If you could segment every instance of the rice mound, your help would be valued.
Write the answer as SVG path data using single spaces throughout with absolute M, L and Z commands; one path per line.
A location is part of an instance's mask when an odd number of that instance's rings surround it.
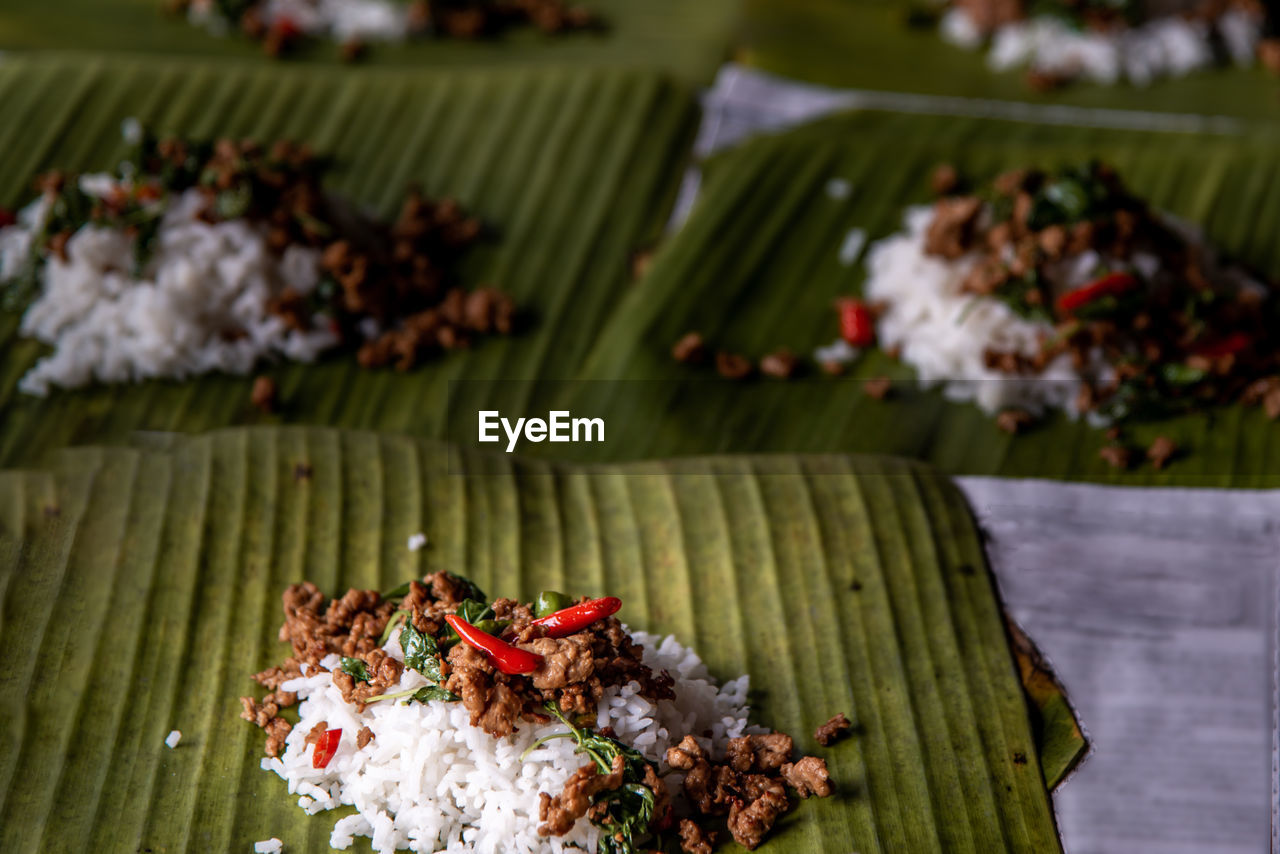
M 197 188 L 171 198 L 156 235 L 156 250 L 139 276 L 134 276 L 135 240 L 122 229 L 91 225 L 78 229 L 65 244 L 66 261 L 52 254 L 42 268 L 40 293 L 23 314 L 19 332 L 54 347 L 18 382 L 21 392 L 44 397 L 54 385 L 72 389 L 96 381 L 114 383 L 156 378 L 180 379 L 213 371 L 245 375 L 262 359 L 279 356 L 298 361 L 311 361 L 338 341 L 322 319 L 306 331 L 287 330 L 283 320 L 268 311 L 268 302 L 287 286 L 306 296 L 320 281 L 320 250 L 291 245 L 279 256 L 269 249 L 264 225 L 239 219 L 209 224 L 197 218 L 206 202 Z M 17 224 L 0 230 L 0 282 L 18 273 L 49 213 L 49 201 L 43 197 L 21 210 Z M 116 183 L 109 175 L 91 175 L 80 178 L 83 191 L 104 197 Z
M 408 3 L 391 0 L 268 0 L 263 9 L 263 22 L 269 25 L 278 20 L 288 20 L 302 32 L 315 36 L 328 35 L 337 41 L 401 41 L 408 36 Z M 221 35 L 230 25 L 213 0 L 194 0 L 189 7 L 188 16 L 191 21 Z
M 1048 75 L 1085 79 L 1105 86 L 1123 81 L 1142 86 L 1162 77 L 1178 77 L 1211 65 L 1216 61 L 1213 45 L 1215 34 L 1234 63 L 1243 67 L 1252 64 L 1264 24 L 1259 18 L 1240 9 L 1229 9 L 1216 18 L 1211 27 L 1206 23 L 1171 15 L 1155 18 L 1133 27 L 1106 32 L 1078 28 L 1056 16 L 1038 15 L 999 27 L 991 36 L 987 63 L 995 72 L 1025 66 Z M 966 49 L 978 49 L 986 39 L 968 12 L 954 6 L 944 14 L 939 26 L 943 39 Z
M 989 349 L 1016 352 L 1031 358 L 1038 352 L 1041 339 L 1054 331 L 1050 324 L 1024 319 L 999 300 L 980 298 L 963 290 L 964 280 L 979 258 L 975 252 L 953 262 L 925 254 L 925 237 L 935 212 L 931 206 L 909 207 L 904 217 L 905 230 L 874 243 L 868 251 L 864 293 L 867 299 L 887 304 L 876 329 L 881 348 L 900 348 L 902 359 L 914 367 L 922 385 L 944 384 L 944 395 L 955 401 L 972 401 L 990 415 L 1015 406 L 1038 414 L 1047 408 L 1061 408 L 1074 416 L 1081 379 L 1065 353 L 1052 360 L 1038 377 L 1012 377 L 986 365 L 983 354 Z
M 339 656 L 331 655 L 321 662 L 325 669 L 283 683 L 281 690 L 298 693 L 300 722 L 290 731 L 282 757 L 262 759 L 261 766 L 285 779 L 300 808 L 312 814 L 353 805 L 357 812 L 336 821 L 329 839 L 332 847 L 345 850 L 357 836 L 370 837 L 374 851 L 389 852 L 403 847 L 417 852 L 564 852 L 597 849 L 598 829 L 583 819 L 564 837 L 538 836 L 539 792 L 558 793 L 570 775 L 590 760 L 575 751 L 572 739 L 549 740 L 521 760 L 521 755 L 541 737 L 566 731 L 559 722 L 523 725 L 510 737 L 498 739 L 469 724 L 469 714 L 461 703 L 380 701 L 360 712 L 343 700 L 328 671 L 339 666 Z M 675 678 L 677 699 L 652 702 L 639 695 L 636 683 L 608 689 L 598 705 L 597 727 L 612 726 L 618 738 L 663 768 L 665 751 L 687 733 L 712 733 L 699 741 L 715 755 L 722 755 L 729 738 L 767 730 L 747 724 L 747 675 L 717 686 L 696 653 L 670 637 L 630 632 L 644 648 L 644 663 L 655 670 L 666 670 Z M 314 769 L 305 736 L 320 721 L 342 730 L 341 744 L 325 769 Z M 396 690 L 415 690 L 428 684 L 422 675 L 406 667 Z M 382 649 L 403 661 L 397 628 Z M 355 748 L 356 733 L 367 726 L 375 737 L 363 750 Z M 679 790 L 681 775 L 669 774 L 664 780 L 673 794 Z

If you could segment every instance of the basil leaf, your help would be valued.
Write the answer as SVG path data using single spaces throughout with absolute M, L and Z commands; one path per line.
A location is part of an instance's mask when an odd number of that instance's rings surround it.
M 535 615 L 540 618 L 551 614 L 568 607 L 573 604 L 572 598 L 565 594 L 555 591 L 548 590 L 539 594 L 535 607 Z
M 434 682 L 441 682 L 443 678 L 440 665 L 439 650 L 434 638 L 417 630 L 411 623 L 406 623 L 400 634 L 400 644 L 404 653 L 405 665 L 418 672 Z
M 379 646 L 384 646 L 391 634 L 402 620 L 411 615 L 411 611 L 401 609 L 396 611 L 389 617 L 383 632 L 379 640 Z
M 1181 363 L 1170 363 L 1162 366 L 1162 376 L 1165 382 L 1171 385 L 1180 386 L 1192 385 L 1201 381 L 1207 376 L 1206 371 Z
M 370 678 L 365 662 L 358 658 L 346 657 L 342 657 L 340 669 L 360 681 L 368 682 Z
M 252 188 L 250 184 L 244 183 L 235 188 L 218 193 L 215 200 L 215 209 L 219 217 L 225 220 L 241 218 L 247 214 L 252 202 Z
M 459 696 L 437 685 L 431 685 L 421 689 L 412 695 L 412 699 L 424 703 L 434 700 L 440 700 L 448 702 L 454 702 L 460 700 Z
M 477 601 L 469 598 L 462 601 L 455 612 L 457 616 L 474 625 L 481 621 L 492 618 L 494 613 L 491 607 L 484 601 Z
M 383 599 L 400 599 L 406 596 L 410 592 L 412 581 L 408 581 L 381 594 Z
M 469 578 L 450 572 L 445 572 L 448 576 L 463 587 L 464 599 L 473 600 L 482 603 L 487 603 L 488 599 L 487 595 L 473 582 Z

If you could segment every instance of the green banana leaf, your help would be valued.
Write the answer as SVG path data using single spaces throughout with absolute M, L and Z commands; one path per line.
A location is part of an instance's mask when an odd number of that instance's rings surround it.
M 604 460 L 726 452 L 873 452 L 925 458 L 947 472 L 1214 486 L 1280 486 L 1280 449 L 1272 450 L 1273 427 L 1258 410 L 1227 409 L 1134 430 L 1135 444 L 1167 434 L 1189 452 L 1162 471 L 1113 472 L 1097 457 L 1102 434 L 1059 418 L 1025 435 L 1006 437 L 976 408 L 945 403 L 938 393 L 905 392 L 882 404 L 861 396 L 858 377 L 886 374 L 906 380 L 910 371 L 874 355 L 843 381 L 722 384 L 671 362 L 668 348 L 686 330 L 699 329 L 727 347 L 758 355 L 783 344 L 803 353 L 836 337 L 830 297 L 858 289 L 862 268 L 838 263 L 838 246 L 853 226 L 879 237 L 896 229 L 903 205 L 927 199 L 925 175 L 935 163 L 951 159 L 980 177 L 1019 164 L 1107 157 L 1157 204 L 1204 225 L 1211 240 L 1267 273 L 1280 273 L 1280 246 L 1272 238 L 1280 201 L 1267 192 L 1278 166 L 1267 140 L 1115 131 L 884 113 L 841 116 L 745 146 L 709 162 L 703 196 L 686 226 L 665 241 L 645 279 L 633 283 L 632 254 L 656 243 L 680 178 L 695 120 L 692 94 L 661 75 L 635 72 L 368 72 L 355 76 L 330 68 L 217 68 L 199 63 L 98 58 L 88 62 L 26 56 L 0 64 L 0 99 L 16 119 L 0 127 L 0 205 L 24 201 L 33 175 L 46 168 L 103 168 L 123 154 L 116 127 L 125 116 L 138 115 L 160 130 L 302 137 L 339 158 L 334 190 L 388 213 L 410 179 L 434 193 L 452 193 L 488 219 L 498 234 L 473 260 L 464 277 L 505 287 L 531 312 L 524 331 L 406 373 L 361 371 L 349 357 L 268 369 L 280 386 L 283 410 L 267 417 L 250 406 L 250 379 L 219 376 L 54 394 L 43 400 L 17 394 L 16 383 L 42 349 L 16 335 L 17 316 L 0 314 L 0 464 L 24 464 L 67 444 L 123 440 L 138 430 L 197 432 L 233 424 L 293 421 L 471 440 L 478 408 L 527 417 L 560 407 L 607 420 L 609 441 L 601 445 L 526 445 L 532 453 Z M 853 182 L 851 198 L 833 201 L 823 189 L 833 176 Z
M 911 27 L 907 19 L 913 9 L 929 8 L 931 3 L 912 0 L 744 0 L 743 25 L 736 58 L 748 65 L 793 78 L 842 87 L 976 98 L 995 98 L 1049 104 L 1230 116 L 1245 119 L 1276 132 L 1280 116 L 1276 101 L 1280 80 L 1258 65 L 1248 68 L 1228 67 L 1206 70 L 1177 79 L 1160 80 L 1143 87 L 1129 85 L 1103 86 L 1081 82 L 1048 92 L 1035 92 L 1027 86 L 1022 71 L 993 72 L 985 65 L 985 51 L 970 51 L 943 42 L 934 26 Z
M 263 734 L 237 717 L 237 697 L 253 689 L 249 674 L 279 659 L 280 592 L 289 583 L 309 578 L 330 594 L 354 587 L 381 589 L 438 568 L 465 572 L 489 591 L 530 596 L 545 587 L 623 597 L 625 619 L 637 628 L 674 633 L 697 648 L 720 678 L 750 672 L 758 721 L 797 734 L 801 748 L 813 750 L 813 727 L 838 710 L 856 722 L 852 737 L 826 750 L 839 796 L 802 802 L 761 851 L 1061 851 L 1033 733 L 995 590 L 968 510 L 956 488 L 921 464 L 871 457 L 738 457 L 576 468 L 473 453 L 405 437 L 309 428 L 255 428 L 147 442 L 144 447 L 70 449 L 51 456 L 47 470 L 0 474 L 0 652 L 7 664 L 0 672 L 0 850 L 224 851 L 275 835 L 293 850 L 323 850 L 333 819 L 303 815 L 279 779 L 258 769 Z M 410 552 L 405 539 L 419 530 L 429 537 L 426 550 Z M 162 744 L 171 728 L 184 733 L 176 750 Z
M 451 380 L 574 376 L 598 330 L 631 280 L 631 256 L 657 241 L 676 190 L 696 123 L 696 106 L 689 88 L 658 73 L 574 70 L 435 72 L 369 71 L 355 76 L 335 68 L 217 66 L 183 61 L 22 57 L 0 63 L 0 152 L 0 206 L 28 202 L 35 174 L 53 167 L 78 171 L 111 168 L 127 152 L 118 132 L 122 119 L 135 115 L 159 132 L 303 139 L 338 161 L 333 191 L 391 216 L 411 181 L 434 195 L 452 195 L 483 218 L 496 234 L 471 256 L 461 275 L 468 284 L 489 283 L 506 289 L 529 314 L 523 333 L 489 341 L 408 374 L 362 371 L 348 355 L 310 366 L 283 366 L 273 370 L 284 406 L 279 416 L 263 416 L 250 405 L 251 378 L 209 377 L 191 383 L 159 382 L 58 394 L 42 400 L 17 393 L 16 382 L 42 352 L 42 346 L 17 336 L 18 315 L 0 313 L 0 464 L 35 460 L 45 449 L 101 438 L 121 438 L 136 429 L 193 431 L 229 424 L 278 419 L 443 435 L 444 400 Z
M 909 368 L 877 352 L 864 357 L 844 379 L 815 376 L 793 381 L 716 382 L 714 371 L 675 364 L 669 348 L 685 331 L 699 330 L 717 347 L 758 357 L 782 345 L 804 355 L 838 337 L 832 298 L 860 290 L 864 265 L 840 263 L 840 247 L 852 228 L 864 229 L 871 240 L 899 230 L 904 207 L 929 201 L 928 177 L 936 164 L 950 161 L 978 181 L 1015 166 L 1079 162 L 1097 155 L 1116 165 L 1131 186 L 1158 206 L 1204 226 L 1209 240 L 1269 276 L 1280 274 L 1280 245 L 1274 241 L 1280 198 L 1269 191 L 1280 167 L 1268 143 L 1174 134 L 1157 135 L 925 116 L 853 114 L 750 143 L 709 162 L 700 200 L 682 230 L 664 245 L 646 279 L 619 307 L 589 358 L 583 378 L 628 382 L 627 405 L 591 413 L 628 414 L 610 419 L 611 446 L 640 457 L 690 452 L 845 451 L 888 453 L 925 459 L 949 473 L 1066 478 L 1120 483 L 1274 487 L 1280 484 L 1280 429 L 1258 409 L 1229 407 L 1129 428 L 1129 442 L 1144 448 L 1159 435 L 1169 436 L 1186 452 L 1158 473 L 1148 465 L 1118 473 L 1097 456 L 1106 439 L 1102 431 L 1057 415 L 1024 434 L 1008 436 L 974 405 L 947 403 L 940 392 L 917 390 Z M 862 379 L 883 375 L 898 380 L 893 399 L 878 402 L 862 394 Z M 831 197 L 826 184 L 836 178 L 847 181 L 853 190 L 845 200 Z M 586 410 L 596 392 L 585 383 L 568 408 Z M 660 425 L 639 415 L 662 412 Z M 574 452 L 591 454 L 596 446 L 578 445 Z
M 557 65 L 662 69 L 696 82 L 709 81 L 726 54 L 738 8 L 737 0 L 642 0 L 583 0 L 583 5 L 600 15 L 606 23 L 605 32 L 546 36 L 530 28 L 513 30 L 501 38 L 472 42 L 453 40 L 412 40 L 402 44 L 374 43 L 358 65 L 347 69 L 347 74 L 366 66 L 451 67 Z M 202 57 L 260 64 L 336 64 L 340 46 L 329 42 L 310 44 L 281 61 L 268 58 L 259 44 L 233 34 L 228 37 L 215 36 L 179 16 L 163 13 L 164 0 L 60 0 L 56 4 L 30 0 L 7 0 L 0 10 L 0 51 L 128 52 L 137 55 Z

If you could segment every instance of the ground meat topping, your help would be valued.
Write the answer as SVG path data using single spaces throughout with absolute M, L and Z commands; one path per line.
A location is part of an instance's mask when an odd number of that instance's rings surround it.
M 689 332 L 676 342 L 672 350 L 673 358 L 677 361 L 687 363 L 697 363 L 706 359 L 707 351 L 703 338 L 698 332 Z
M 588 813 L 592 805 L 591 799 L 600 792 L 617 789 L 622 785 L 624 773 L 624 758 L 619 755 L 614 757 L 610 773 L 601 773 L 594 762 L 582 766 L 567 781 L 562 792 L 553 797 L 543 793 L 540 798 L 539 820 L 544 822 L 537 831 L 543 836 L 561 836 L 569 832 L 577 821 Z
M 756 776 L 750 779 L 752 783 L 758 785 L 758 795 L 750 800 L 735 799 L 731 804 L 728 819 L 728 827 L 735 841 L 749 850 L 757 848 L 778 818 L 789 810 L 790 804 L 783 786 L 773 779 Z
M 713 854 L 716 834 L 703 829 L 695 822 L 689 819 L 681 819 L 679 826 L 679 830 L 681 849 L 688 854 Z
M 1163 436 L 1158 436 L 1147 450 L 1146 456 L 1154 469 L 1159 470 L 1163 469 L 1167 462 L 1177 454 L 1177 445 L 1170 438 Z
M 863 383 L 863 392 L 869 397 L 875 400 L 883 400 L 890 395 L 892 387 L 892 380 L 887 377 L 882 376 L 870 378 Z
M 996 419 L 996 426 L 1005 433 L 1016 434 L 1034 422 L 1033 416 L 1027 411 L 1020 409 L 1005 409 L 1000 412 Z
M 807 755 L 794 763 L 787 763 L 781 766 L 781 776 L 802 798 L 807 798 L 811 795 L 825 797 L 831 794 L 832 788 L 829 781 L 829 775 L 825 759 Z
M 738 843 L 751 850 L 757 846 L 779 816 L 791 807 L 783 784 L 792 786 L 801 797 L 830 795 L 832 791 L 827 774 L 825 760 L 806 756 L 794 763 L 789 762 L 794 748 L 792 737 L 781 733 L 743 735 L 729 741 L 724 762 L 714 762 L 696 738 L 689 734 L 666 752 L 665 761 L 673 770 L 684 773 L 682 789 L 699 814 L 706 816 L 728 815 L 728 829 Z
M 754 371 L 750 360 L 740 355 L 722 351 L 716 354 L 715 361 L 717 371 L 722 377 L 732 380 L 739 380 L 747 378 Z
M 543 665 L 532 674 L 534 687 L 543 690 L 562 688 L 570 683 L 582 682 L 593 674 L 594 668 L 590 636 L 583 634 L 560 639 L 538 638 L 522 647 L 543 656 Z
M 304 745 L 316 745 L 328 730 L 328 725 L 327 721 L 319 721 L 308 732 L 304 740 Z
M 982 201 L 975 197 L 949 197 L 938 201 L 935 205 L 935 214 L 925 238 L 925 252 L 949 259 L 961 258 L 972 246 L 975 222 L 982 208 Z
M 823 724 L 815 731 L 814 738 L 822 746 L 828 746 L 834 742 L 851 729 L 852 725 L 844 713 L 838 713 Z
M 760 370 L 764 375 L 780 379 L 788 379 L 796 372 L 798 365 L 798 358 L 788 350 L 781 349 L 762 357 L 760 364 Z
M 1099 453 L 1099 457 L 1112 467 L 1118 469 L 1128 469 L 1132 460 L 1132 452 L 1128 447 L 1118 444 L 1109 444 L 1100 449 Z
M 256 408 L 264 413 L 271 413 L 275 411 L 278 404 L 276 384 L 269 376 L 260 376 L 255 379 L 251 393 L 251 401 Z

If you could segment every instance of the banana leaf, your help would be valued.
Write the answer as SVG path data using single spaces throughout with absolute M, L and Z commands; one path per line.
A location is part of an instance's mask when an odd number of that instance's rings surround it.
M 912 26 L 908 19 L 936 6 L 915 0 L 744 0 L 743 24 L 735 57 L 743 63 L 786 76 L 833 86 L 924 94 L 1015 100 L 1044 104 L 1233 116 L 1275 133 L 1280 115 L 1275 103 L 1280 80 L 1257 64 L 1246 69 L 1232 66 L 1202 70 L 1181 78 L 1158 80 L 1144 87 L 1127 84 L 1108 86 L 1079 82 L 1046 92 L 1032 91 L 1020 69 L 996 73 L 986 66 L 985 50 L 965 50 L 942 41 L 934 22 Z
M 582 68 L 598 67 L 662 69 L 696 82 L 708 81 L 726 54 L 738 6 L 736 0 L 700 0 L 694 3 L 677 0 L 583 0 L 582 4 L 605 21 L 604 32 L 546 36 L 531 28 L 515 29 L 500 37 L 478 41 L 430 40 L 372 44 L 358 66 L 348 67 L 345 73 L 358 73 L 363 66 L 442 67 L 573 65 Z M 164 0 L 61 0 L 57 3 L 43 3 L 38 0 L 7 0 L 0 12 L 0 49 L 17 52 L 44 51 L 75 53 L 98 51 L 155 56 L 185 56 L 266 65 L 337 65 L 341 46 L 328 41 L 312 43 L 277 61 L 266 56 L 261 45 L 235 34 L 219 37 L 177 15 L 163 13 Z
M 252 841 L 276 835 L 293 850 L 323 850 L 333 816 L 306 817 L 279 779 L 258 769 L 263 735 L 238 717 L 238 697 L 252 690 L 249 674 L 281 658 L 279 594 L 288 583 L 309 579 L 331 594 L 353 586 L 381 589 L 438 568 L 466 573 L 491 592 L 529 597 L 546 588 L 621 596 L 631 626 L 674 634 L 697 648 L 719 678 L 750 672 L 756 719 L 797 735 L 800 747 L 813 751 L 812 728 L 839 710 L 856 723 L 851 737 L 826 750 L 839 795 L 801 803 L 760 851 L 1059 851 L 1040 745 L 1054 745 L 1049 765 L 1064 761 L 1063 744 L 1034 736 L 995 588 L 968 510 L 955 487 L 922 464 L 875 457 L 725 457 L 578 468 L 474 453 L 412 438 L 311 428 L 252 428 L 130 447 L 69 449 L 52 456 L 46 469 L 0 475 L 0 652 L 8 664 L 0 673 L 0 850 L 246 850 Z M 405 540 L 421 530 L 428 548 L 410 552 Z M 163 746 L 171 728 L 183 732 L 176 750 Z
M 746 144 L 709 162 L 701 196 L 684 228 L 664 245 L 642 287 L 628 294 L 599 338 L 581 377 L 628 390 L 626 405 L 593 412 L 630 415 L 609 419 L 612 446 L 639 457 L 691 452 L 846 451 L 888 453 L 925 459 L 949 473 L 1052 477 L 1122 483 L 1274 487 L 1280 484 L 1280 429 L 1257 408 L 1222 407 L 1191 415 L 1137 424 L 1127 431 L 1134 447 L 1146 447 L 1160 434 L 1173 439 L 1184 452 L 1161 472 L 1144 465 L 1121 473 L 1097 455 L 1107 440 L 1103 431 L 1058 415 L 1024 434 L 1008 436 L 974 405 L 947 402 L 939 390 L 918 390 L 909 368 L 877 352 L 864 356 L 845 378 L 814 376 L 794 381 L 716 382 L 713 369 L 696 370 L 673 362 L 671 345 L 688 330 L 699 330 L 717 347 L 758 357 L 782 345 L 806 356 L 839 335 L 832 298 L 858 292 L 864 273 L 863 263 L 841 263 L 840 249 L 851 229 L 864 229 L 870 241 L 899 230 L 905 206 L 929 202 L 928 178 L 935 164 L 950 162 L 979 182 L 1012 167 L 1072 163 L 1098 156 L 1115 165 L 1128 183 L 1154 205 L 1203 226 L 1208 240 L 1266 276 L 1280 275 L 1280 249 L 1273 237 L 1280 199 L 1270 192 L 1280 164 L 1263 140 L 1229 141 L 1187 134 L 1145 134 L 928 116 L 852 114 Z M 892 400 L 875 401 L 862 393 L 861 381 L 877 375 L 898 380 Z M 585 409 L 598 392 L 585 382 L 568 408 Z M 848 198 L 834 198 L 826 189 L 833 178 L 849 182 Z M 662 412 L 662 422 L 641 418 L 643 412 Z M 591 454 L 596 446 L 580 445 L 574 451 Z
M 466 284 L 490 283 L 507 290 L 527 313 L 520 335 L 492 340 L 408 374 L 362 371 L 349 354 L 309 366 L 281 366 L 271 371 L 280 389 L 283 412 L 262 416 L 250 404 L 251 378 L 213 376 L 191 382 L 153 382 L 33 398 L 16 392 L 16 382 L 44 350 L 17 335 L 18 315 L 0 313 L 0 461 L 27 462 L 46 449 L 97 438 L 120 438 L 137 429 L 195 431 L 215 426 L 281 419 L 442 435 L 444 403 L 450 382 L 461 377 L 519 379 L 572 377 L 630 278 L 632 254 L 656 242 L 674 197 L 696 121 L 696 104 L 689 88 L 658 73 L 578 70 L 433 72 L 371 71 L 356 75 L 332 68 L 222 66 L 152 59 L 20 57 L 0 63 L 0 151 L 0 206 L 28 202 L 34 176 L 45 169 L 108 170 L 127 152 L 119 132 L 121 120 L 134 115 L 158 132 L 302 139 L 337 161 L 332 191 L 390 217 L 412 181 L 434 196 L 452 195 L 483 218 L 494 235 L 470 256 L 460 276 Z
M 532 314 L 523 332 L 405 373 L 360 371 L 349 357 L 267 369 L 281 387 L 282 412 L 264 416 L 250 404 L 250 379 L 221 376 L 59 393 L 43 400 L 17 394 L 16 383 L 42 349 L 16 335 L 17 315 L 0 315 L 0 464 L 28 463 L 66 444 L 123 440 L 138 430 L 195 432 L 233 424 L 293 421 L 473 440 L 478 408 L 529 416 L 564 406 L 607 419 L 608 444 L 525 447 L 536 453 L 611 460 L 717 452 L 862 451 L 922 457 L 948 472 L 1212 486 L 1280 486 L 1280 450 L 1272 451 L 1274 429 L 1259 410 L 1224 409 L 1135 429 L 1135 444 L 1167 434 L 1188 452 L 1163 471 L 1114 472 L 1097 458 L 1102 433 L 1059 418 L 1026 435 L 1009 438 L 973 407 L 946 403 L 938 393 L 904 392 L 882 404 L 861 396 L 858 378 L 882 374 L 908 380 L 910 371 L 874 355 L 843 381 L 719 384 L 670 361 L 669 347 L 687 329 L 715 335 L 725 346 L 758 355 L 783 344 L 803 354 L 836 336 L 830 298 L 858 290 L 862 266 L 839 263 L 839 246 L 852 227 L 878 237 L 896 230 L 903 205 L 928 199 L 925 175 L 940 160 L 954 161 L 979 179 L 1014 165 L 1108 158 L 1154 203 L 1205 226 L 1209 239 L 1267 274 L 1280 273 L 1280 247 L 1272 238 L 1280 203 L 1267 189 L 1278 168 L 1269 142 L 880 113 L 841 116 L 744 146 L 707 163 L 703 197 L 686 226 L 666 241 L 646 278 L 632 285 L 632 254 L 655 243 L 678 182 L 696 115 L 690 92 L 660 75 L 626 72 L 370 72 L 355 76 L 329 68 L 215 68 L 198 63 L 99 58 L 87 61 L 26 57 L 0 64 L 0 97 L 15 120 L 0 127 L 0 205 L 24 201 L 32 175 L 46 168 L 103 168 L 123 154 L 116 127 L 133 114 L 164 131 L 301 137 L 339 158 L 334 190 L 388 214 L 410 179 L 436 194 L 452 193 L 486 217 L 497 232 L 464 275 L 508 288 Z M 853 183 L 849 199 L 831 200 L 824 187 L 835 176 Z

